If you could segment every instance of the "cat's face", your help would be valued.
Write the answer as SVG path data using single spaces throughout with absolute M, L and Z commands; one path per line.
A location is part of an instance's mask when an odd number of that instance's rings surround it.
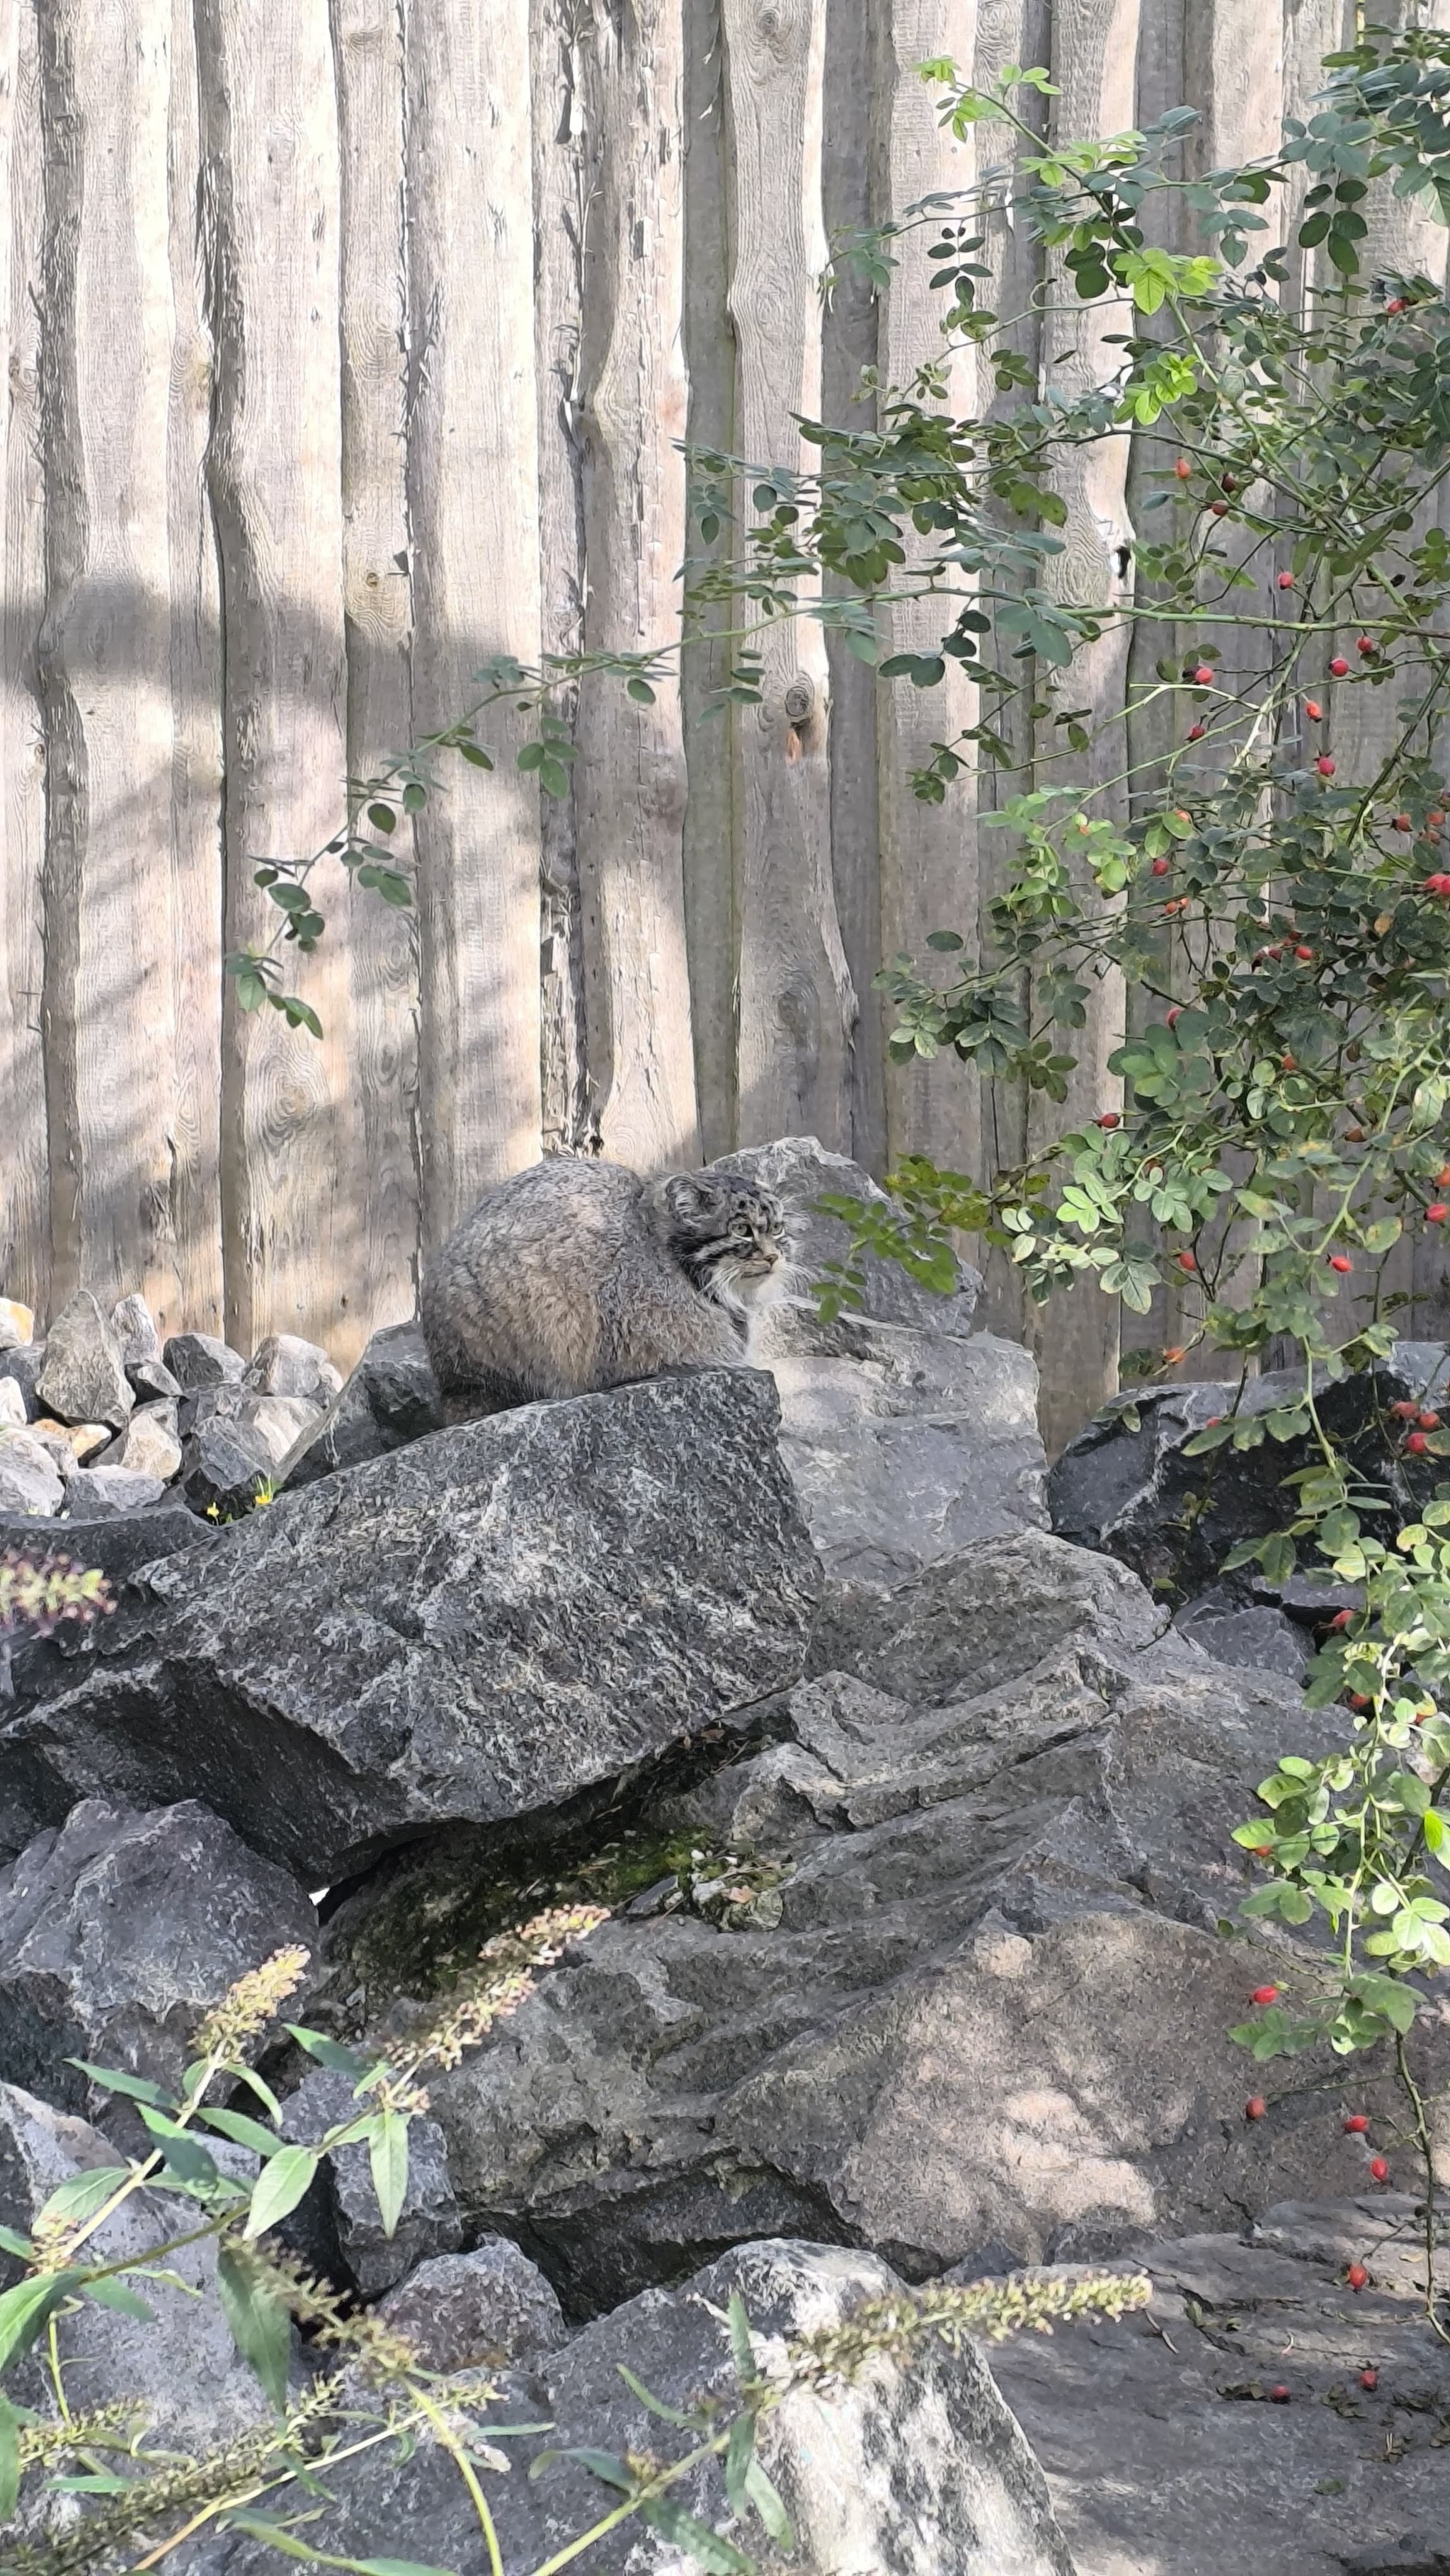
M 739 1175 L 707 1172 L 672 1175 L 660 1185 L 670 1247 L 676 1259 L 694 1275 L 700 1285 L 746 1297 L 758 1296 L 787 1258 L 783 1207 L 773 1194 Z

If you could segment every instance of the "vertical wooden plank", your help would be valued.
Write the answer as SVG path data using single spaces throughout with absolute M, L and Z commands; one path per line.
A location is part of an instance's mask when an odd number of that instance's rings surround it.
M 105 1296 L 135 1287 L 173 1318 L 182 1309 L 170 1191 L 176 1027 L 172 948 L 168 429 L 172 358 L 167 129 L 171 0 L 135 0 L 95 13 L 74 0 L 39 0 L 45 205 L 41 434 L 47 486 L 46 599 L 37 658 L 46 737 L 45 1002 L 47 1091 L 51 1105 L 52 1239 L 56 1298 L 83 1281 Z
M 736 710 L 736 874 L 739 910 L 739 1133 L 745 1142 L 789 1132 L 813 1132 L 833 1148 L 848 1141 L 855 998 L 840 936 L 830 875 L 827 668 L 820 628 L 806 617 L 765 636 L 762 704 Z M 736 438 L 750 465 L 797 467 L 803 458 L 793 416 L 818 414 L 820 386 L 819 276 L 825 258 L 820 191 L 824 0 L 723 0 L 726 94 L 732 154 L 730 306 L 738 347 Z M 739 497 L 743 513 L 751 509 L 748 480 Z
M 39 468 L 38 358 L 41 189 L 35 16 L 27 0 L 8 0 L 0 14 L 0 345 L 4 348 L 6 405 L 0 558 L 4 587 L 0 607 L 0 1136 L 0 1288 L 46 1314 L 50 1272 L 46 1113 L 41 1021 L 43 972 L 41 889 L 44 822 L 43 752 L 34 682 L 34 647 L 43 599 L 43 496 Z
M 545 655 L 572 656 L 582 645 L 585 569 L 581 455 L 577 427 L 587 186 L 579 12 L 571 0 L 530 0 L 535 258 L 534 318 L 538 394 L 541 638 Z M 573 776 L 567 795 L 541 804 L 541 1042 L 542 1132 L 545 1151 L 585 1150 L 596 1140 L 585 1038 L 584 966 Z M 573 726 L 577 717 L 577 687 L 562 683 L 556 695 L 557 712 Z
M 208 479 L 220 566 L 224 646 L 226 929 L 230 948 L 269 932 L 273 911 L 251 883 L 256 858 L 311 853 L 338 825 L 347 757 L 344 692 L 338 298 L 339 188 L 335 81 L 325 0 L 262 16 L 244 0 L 197 0 L 196 28 L 203 156 L 203 203 L 216 374 Z M 244 1348 L 276 1328 L 308 1333 L 347 1358 L 363 1324 L 350 1285 L 360 1272 L 360 1159 L 351 1083 L 352 1048 L 342 888 L 329 879 L 330 933 L 301 976 L 325 1026 L 325 1043 L 288 1031 L 271 1011 L 246 1016 L 227 994 L 223 1062 L 223 1184 L 228 1332 Z
M 692 1027 L 703 1156 L 713 1158 L 738 1143 L 736 1018 L 737 909 L 733 857 L 733 781 L 729 724 L 709 709 L 728 668 L 729 649 L 720 634 L 732 621 L 724 605 L 707 611 L 687 636 L 681 659 L 681 697 L 687 788 L 682 848 Z M 683 320 L 688 389 L 687 434 L 692 446 L 729 453 L 735 446 L 736 351 L 728 300 L 728 193 L 722 33 L 718 0 L 691 0 L 685 23 L 684 267 Z M 726 529 L 707 548 L 691 527 L 691 551 L 706 560 L 727 552 L 732 538 Z
M 949 658 L 943 683 L 926 693 L 899 679 L 884 684 L 878 719 L 883 951 L 930 962 L 924 941 L 933 930 L 953 928 L 972 938 L 977 862 L 974 779 L 964 774 L 939 807 L 923 804 L 912 793 L 910 773 L 931 763 L 933 742 L 951 742 L 977 718 L 977 690 Z M 919 77 L 920 62 L 946 55 L 966 70 L 974 62 L 978 0 L 891 0 L 879 92 L 891 207 L 899 209 L 934 193 L 971 186 L 976 156 L 942 132 L 935 98 Z M 950 1054 L 931 1062 L 887 1070 L 887 1145 L 892 1161 L 907 1153 L 925 1153 L 945 1168 L 975 1172 L 981 1157 L 979 1082 L 974 1072 Z M 924 239 L 910 244 L 881 296 L 881 375 L 889 386 L 907 386 L 923 362 L 940 355 L 942 298 L 932 293 Z M 935 650 L 951 607 L 943 598 L 901 603 L 883 612 L 884 640 L 891 653 Z M 977 406 L 977 369 L 971 352 L 957 352 L 950 366 L 942 408 L 968 416 Z
M 342 540 L 347 674 L 347 772 L 362 778 L 409 739 L 410 552 L 405 467 L 405 287 L 403 257 L 403 47 L 397 0 L 331 0 L 340 159 L 340 287 Z M 348 904 L 347 943 L 360 1156 L 356 1269 L 346 1283 L 359 1333 L 412 1315 L 419 1234 L 419 1198 L 414 1135 L 417 1087 L 417 918 L 356 889 Z M 401 816 L 391 844 L 407 857 L 412 826 Z
M 527 9 L 478 7 L 474 0 L 439 0 L 410 13 L 406 32 L 410 381 L 408 488 L 415 553 L 413 681 L 414 723 L 423 731 L 457 716 L 470 702 L 474 672 L 488 655 L 504 652 L 532 665 L 540 653 L 538 456 L 533 319 L 533 234 Z M 485 734 L 498 765 L 493 777 L 462 785 L 418 820 L 423 976 L 419 1063 L 424 1245 L 438 1241 L 486 1184 L 536 1159 L 541 1145 L 538 790 L 513 764 L 519 720 L 495 714 Z
M 681 336 L 683 273 L 683 0 L 636 0 L 623 12 L 595 0 L 582 53 L 590 206 L 585 245 L 580 409 L 586 564 L 585 642 L 591 650 L 637 652 L 671 643 L 678 615 L 675 580 L 685 541 L 685 390 Z M 661 682 L 651 706 L 632 702 L 616 679 L 585 677 L 580 690 L 576 792 L 589 1063 L 604 1150 L 644 1171 L 696 1160 L 699 1148 L 686 960 L 682 848 L 685 772 L 678 687 Z
M 883 958 L 877 707 L 879 685 L 871 668 L 848 649 L 843 633 L 826 627 L 830 707 L 829 772 L 831 866 L 842 941 L 859 1009 L 852 1060 L 851 1151 L 877 1175 L 886 1169 L 885 997 L 871 988 Z M 882 79 L 883 25 L 890 0 L 863 0 L 863 6 L 827 9 L 823 82 L 822 211 L 828 243 L 882 219 L 891 211 L 889 176 L 875 107 Z M 828 425 L 860 432 L 875 428 L 876 396 L 862 387 L 863 370 L 874 373 L 880 360 L 877 296 L 870 282 L 848 267 L 838 274 L 822 317 L 821 418 Z M 827 595 L 851 587 L 828 572 L 824 584 Z
M 223 993 L 222 690 L 218 561 L 206 486 L 212 388 L 212 354 L 198 253 L 199 105 L 191 0 L 171 0 L 168 119 L 168 254 L 172 325 L 171 366 L 167 412 L 168 646 L 171 717 L 170 854 L 174 1070 L 171 1085 L 171 1195 L 179 1307 L 157 1315 L 163 1325 L 222 1332 L 225 1318 L 221 1192 L 221 1066 Z

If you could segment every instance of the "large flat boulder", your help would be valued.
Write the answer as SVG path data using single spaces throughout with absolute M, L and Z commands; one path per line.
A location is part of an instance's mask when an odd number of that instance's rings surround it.
M 1222 2227 L 1274 2199 L 1364 2185 L 1365 2144 L 1341 2126 L 1349 2106 L 1390 2114 L 1395 2071 L 1298 2061 L 1260 2069 L 1228 2039 L 1261 1977 L 1308 1973 L 1283 1940 L 1224 1939 L 1251 1872 L 1232 1835 L 1280 1753 L 1318 1751 L 1334 1718 L 1306 1716 L 1292 1684 L 1222 1666 L 1157 1628 L 1161 1616 L 1124 1570 L 1035 1533 L 993 1542 L 929 1571 L 858 1627 L 858 1671 L 827 1673 L 793 1691 L 775 1742 L 667 1801 L 660 1820 L 700 1856 L 582 1944 L 490 2045 L 431 2088 L 465 2222 L 520 2235 L 577 2310 L 601 2309 L 748 2233 L 804 2233 L 867 2245 L 915 2279 L 994 2246 L 1016 2261 L 1095 2258 L 1148 2228 Z M 1412 2043 L 1428 2085 L 1450 2067 L 1450 2011 L 1429 2007 Z M 1245 2098 L 1263 2092 L 1267 2116 L 1247 2122 Z M 1450 2152 L 1450 2107 L 1433 2111 Z
M 955 1333 L 849 1314 L 823 1324 L 813 1304 L 793 1300 L 767 1310 L 759 1354 L 776 1379 L 782 1406 L 781 1446 L 825 1567 L 836 1578 L 897 1584 L 921 1567 L 984 1538 L 1045 1522 L 1045 1458 L 1036 1419 L 1037 1371 L 1029 1353 L 992 1335 Z
M 491 1826 L 550 1808 L 789 1686 L 801 1672 L 821 1574 L 776 1444 L 778 1404 L 770 1378 L 744 1369 L 663 1378 L 572 1403 L 533 1406 L 440 1433 L 293 1495 L 148 1571 L 144 1598 L 99 1629 L 75 1686 L 18 1711 L 0 1733 L 0 1798 L 56 1823 L 78 1797 L 100 1793 L 148 1805 L 196 1796 L 312 1887 L 333 1882 L 392 1845 L 449 1822 Z

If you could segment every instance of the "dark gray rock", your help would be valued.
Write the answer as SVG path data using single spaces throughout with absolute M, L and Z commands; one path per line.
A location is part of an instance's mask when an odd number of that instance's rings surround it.
M 248 1850 L 230 1828 L 194 1801 L 142 1814 L 96 1799 L 78 1804 L 60 1830 L 43 1833 L 0 1873 L 0 2078 L 109 2126 L 118 2107 L 68 2061 L 75 2058 L 136 2073 L 176 2089 L 197 2024 L 236 1979 L 286 1944 L 316 1945 L 316 1918 L 310 1902 L 287 1873 Z
M 1279 1754 L 1322 1750 L 1335 1719 L 1307 1716 L 1292 1684 L 1218 1665 L 1179 1638 L 1152 1642 L 1157 1613 L 1125 1571 L 1037 1534 L 989 1544 L 949 1571 L 962 1650 L 951 1687 L 945 1628 L 898 1627 L 903 1690 L 915 1665 L 928 1689 L 909 1701 L 879 1689 L 895 1640 L 881 1613 L 860 1639 L 864 1679 L 828 1674 L 790 1694 L 782 1739 L 667 1804 L 659 1825 L 699 1837 L 695 1901 L 673 1912 L 618 1916 L 579 1946 L 509 2022 L 506 2043 L 480 2051 L 430 2089 L 466 2222 L 516 2234 L 545 2265 L 572 2311 L 598 2310 L 749 2232 L 799 2232 L 868 2244 L 914 2278 L 995 2245 L 1025 2260 L 1093 2256 L 1146 2226 L 1221 2226 L 1268 2201 L 1315 2186 L 1350 2193 L 1364 2178 L 1363 2143 L 1343 2133 L 1344 2092 L 1316 2066 L 1261 2072 L 1228 2040 L 1255 1983 L 1293 1963 L 1287 1943 L 1222 1939 L 1251 1873 L 1232 1835 Z M 1450 2067 L 1450 2012 L 1416 2025 L 1425 2067 Z M 1392 2115 L 1393 2068 L 1354 2072 L 1368 2110 Z M 749 1901 L 711 1908 L 725 1852 Z M 1242 2104 L 1257 2086 L 1271 2116 L 1246 2124 Z M 1057 1625 L 1049 1654 L 1036 1660 L 1037 1629 Z
M 385 2236 L 366 2149 L 361 2143 L 340 2148 L 328 2156 L 286 2233 L 314 2265 L 371 2299 L 392 2288 L 425 2259 L 455 2252 L 462 2240 L 462 2221 L 450 2187 L 443 2137 L 434 2120 L 422 2115 L 410 2122 L 408 2186 L 394 2235 Z M 316 2147 L 327 2130 L 340 2125 L 356 2112 L 355 2089 L 348 2075 L 318 2067 L 283 2101 L 282 2134 L 289 2143 Z
M 252 1510 L 259 1492 L 272 1484 L 277 1470 L 272 1447 L 260 1429 L 248 1422 L 220 1417 L 205 1422 L 183 1440 L 180 1487 L 194 1512 L 234 1521 Z
M 1223 1578 L 1223 1560 L 1238 1543 L 1282 1527 L 1294 1516 L 1295 1498 L 1283 1481 L 1310 1459 L 1308 1442 L 1263 1437 L 1258 1446 L 1185 1455 L 1187 1441 L 1234 1408 L 1236 1385 L 1207 1382 L 1143 1390 L 1104 1409 L 1064 1451 L 1048 1477 L 1048 1503 L 1054 1529 L 1069 1540 L 1112 1553 L 1153 1587 L 1181 1602 L 1220 1582 L 1249 1602 L 1255 1568 Z M 1414 1400 L 1433 1409 L 1446 1385 L 1446 1354 L 1443 1345 L 1400 1343 L 1376 1369 L 1317 1387 L 1316 1400 L 1325 1427 L 1346 1449 L 1354 1470 L 1388 1489 L 1407 1509 L 1430 1495 L 1443 1468 L 1431 1457 L 1415 1462 L 1402 1451 L 1403 1426 L 1389 1412 L 1395 1402 Z M 1246 1423 L 1297 1401 L 1303 1392 L 1302 1373 L 1285 1369 L 1248 1381 L 1238 1412 Z
M 1265 1605 L 1246 1606 L 1220 1589 L 1199 1596 L 1174 1616 L 1174 1628 L 1220 1662 L 1280 1674 L 1292 1680 L 1302 1679 L 1312 1657 L 1312 1645 L 1305 1631 L 1276 1608 Z
M 120 1431 L 132 1410 L 134 1395 L 126 1375 L 121 1345 L 95 1297 L 89 1291 L 77 1290 L 53 1322 L 47 1338 L 44 1363 L 36 1382 L 36 1397 L 43 1408 L 65 1423 L 103 1423 Z
M 129 1371 L 131 1382 L 140 1400 L 149 1397 L 176 1401 L 182 1393 L 180 1382 L 160 1359 L 142 1361 Z
M 1445 2543 L 1443 2427 L 1450 2421 L 1450 2352 L 1433 2337 L 1415 2279 L 1424 2273 L 1410 2201 L 1381 2197 L 1268 2210 L 1251 2243 L 1236 2234 L 1144 2241 L 1135 2251 L 1157 2286 L 1148 2315 L 1085 2324 L 1049 2339 L 1027 2336 L 993 2351 L 994 2376 L 1041 2463 L 1079 2576 L 1344 2576 L 1344 2571 L 1433 2570 Z M 1368 2266 L 1371 2283 L 1356 2295 L 1343 2278 L 1355 2258 Z M 1373 2390 L 1360 2385 L 1366 2363 L 1379 2374 Z M 1265 2402 L 1282 2384 L 1288 2404 Z
M 736 1370 L 660 1379 L 578 1402 L 528 1407 L 442 1433 L 226 1528 L 204 1558 L 184 1554 L 150 1570 L 147 1606 L 108 1624 L 76 1687 L 15 1716 L 0 1733 L 0 1783 L 49 1781 L 55 1817 L 85 1793 L 204 1798 L 258 1849 L 291 1865 L 309 1885 L 332 1884 L 393 1844 L 454 1820 L 489 1827 L 545 1810 L 788 1686 L 800 1672 L 821 1577 L 776 1445 L 777 1401 L 768 1376 Z
M 343 1385 L 341 1374 L 321 1347 L 293 1334 L 274 1334 L 262 1341 L 243 1373 L 242 1384 L 259 1395 L 303 1399 L 322 1408 Z
M 45 1343 L 38 1342 L 0 1350 L 0 1379 L 7 1379 L 18 1385 L 25 1403 L 27 1418 L 33 1421 L 43 1410 L 36 1396 L 36 1388 L 45 1359 Z
M 120 1346 L 123 1363 L 129 1375 L 146 1365 L 160 1364 L 162 1357 L 162 1345 L 156 1324 L 144 1295 L 134 1291 L 120 1300 L 112 1310 L 111 1326 Z
M 411 2344 L 424 2368 L 443 2373 L 500 2361 L 530 2368 L 567 2341 L 568 2333 L 556 2294 L 541 2271 L 507 2238 L 488 2233 L 470 2252 L 444 2254 L 423 2262 L 381 2300 L 379 2311 L 390 2327 Z
M 70 2405 L 77 2410 L 137 2407 L 151 2446 L 209 2451 L 266 2423 L 270 2412 L 256 2379 L 237 2354 L 217 2297 L 215 2244 L 207 2240 L 168 2252 L 165 2268 L 144 2281 L 150 2322 L 87 2301 L 62 2307 L 54 2327 Z M 0 2083 L 0 2222 L 25 2235 L 51 2193 L 79 2172 L 117 2167 L 117 2149 L 87 2124 L 12 2086 Z M 117 2264 L 182 2235 L 196 2219 L 196 2203 L 150 2191 L 134 2195 L 89 2241 L 88 2254 Z M 50 2420 L 56 2410 L 43 2339 L 6 2377 L 6 2396 Z M 14 2257 L 0 2252 L 0 2287 L 8 2287 L 22 2271 Z
M 691 2514 L 729 2533 L 762 2570 L 838 2576 L 845 2570 L 914 2576 L 1074 2576 L 1040 2471 L 975 2347 L 933 2344 L 906 2371 L 880 2360 L 827 2401 L 799 2391 L 763 2420 L 759 2455 L 794 2521 L 797 2546 L 787 2561 L 773 2551 L 753 2516 L 743 2526 L 731 2517 L 718 2464 L 708 2462 L 670 2491 Z M 745 2299 L 765 2367 L 779 2367 L 792 2337 L 839 2324 L 857 2305 L 899 2287 L 884 2264 L 827 2246 L 790 2242 L 744 2244 L 675 2291 L 651 2290 L 541 2362 L 532 2407 L 527 2388 L 502 2388 L 469 2449 L 517 2460 L 513 2474 L 488 2476 L 485 2487 L 507 2566 L 530 2569 L 588 2529 L 607 2508 L 608 2493 L 578 2464 L 556 2457 L 539 2478 L 524 2473 L 531 2450 L 580 2447 L 681 2457 L 693 2438 L 660 2423 L 619 2376 L 624 2365 L 666 2404 L 683 2409 L 705 2399 L 731 2410 L 736 2385 L 722 2311 L 737 2288 Z M 464 2570 L 479 2566 L 478 2524 L 454 2465 L 429 2443 L 375 2446 L 325 2481 L 341 2501 L 308 2522 L 308 2541 L 336 2556 L 398 2554 Z M 629 2576 L 679 2576 L 694 2561 L 636 2518 L 590 2548 L 589 2567 Z M 260 2544 L 243 2539 L 211 2545 L 207 2576 L 264 2576 Z M 552 2419 L 543 2442 L 498 2442 L 492 2423 L 537 2422 Z M 452 2402 L 467 2403 L 467 2383 L 453 2383 Z
M 443 1427 L 444 1408 L 420 1326 L 414 1322 L 383 1328 L 372 1335 L 355 1370 L 329 1404 L 320 1425 L 300 1438 L 279 1470 L 279 1481 L 294 1489 L 324 1476 L 384 1455 Z
M 742 1173 L 774 1192 L 786 1207 L 792 1258 L 803 1293 L 824 1276 L 827 1265 L 844 1260 L 850 1244 L 846 1222 L 818 1210 L 816 1203 L 827 1194 L 858 1200 L 885 1211 L 894 1204 L 862 1166 L 826 1148 L 815 1137 L 788 1137 L 719 1157 L 714 1168 Z M 867 1317 L 924 1331 L 964 1335 L 969 1330 L 982 1284 L 978 1273 L 959 1263 L 956 1291 L 942 1296 L 918 1285 L 901 1266 L 868 1253 L 862 1262 L 861 1313 Z
M 139 1471 L 121 1464 L 104 1464 L 74 1469 L 65 1482 L 64 1511 L 67 1521 L 90 1521 L 130 1517 L 163 1502 L 167 1489 L 166 1479 L 157 1474 Z
M 168 1338 L 161 1357 L 182 1391 L 228 1382 L 239 1382 L 244 1375 L 246 1364 L 244 1357 L 219 1337 L 199 1332 L 187 1332 Z
M 0 1550 L 19 1545 L 46 1557 L 60 1555 L 103 1573 L 113 1588 L 125 1585 L 142 1566 L 177 1552 L 180 1548 L 210 1545 L 216 1533 L 211 1525 L 199 1522 L 180 1500 L 169 1500 L 152 1508 L 85 1524 L 84 1535 L 68 1530 L 63 1522 L 37 1530 L 36 1524 L 25 1516 L 0 1514 Z
M 1036 1421 L 1037 1370 L 1028 1352 L 986 1333 L 970 1337 L 847 1315 L 823 1325 L 813 1305 L 791 1301 L 765 1311 L 759 1354 L 776 1379 L 782 1406 L 781 1446 L 827 1572 L 841 1579 L 897 1583 L 924 1565 L 981 1539 L 1044 1522 L 1045 1457 Z

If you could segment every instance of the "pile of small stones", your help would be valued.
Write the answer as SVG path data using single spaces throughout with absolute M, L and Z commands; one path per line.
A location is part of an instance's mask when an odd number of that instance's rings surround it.
M 93 1521 L 181 1500 L 199 1515 L 226 1520 L 247 1511 L 278 1482 L 292 1453 L 312 1435 L 344 1381 L 322 1348 L 288 1333 L 268 1336 L 249 1359 L 214 1334 L 186 1331 L 162 1340 L 143 1295 L 127 1295 L 107 1314 L 95 1296 L 83 1289 L 72 1296 L 39 1340 L 32 1311 L 17 1300 L 0 1298 L 0 1516 Z

